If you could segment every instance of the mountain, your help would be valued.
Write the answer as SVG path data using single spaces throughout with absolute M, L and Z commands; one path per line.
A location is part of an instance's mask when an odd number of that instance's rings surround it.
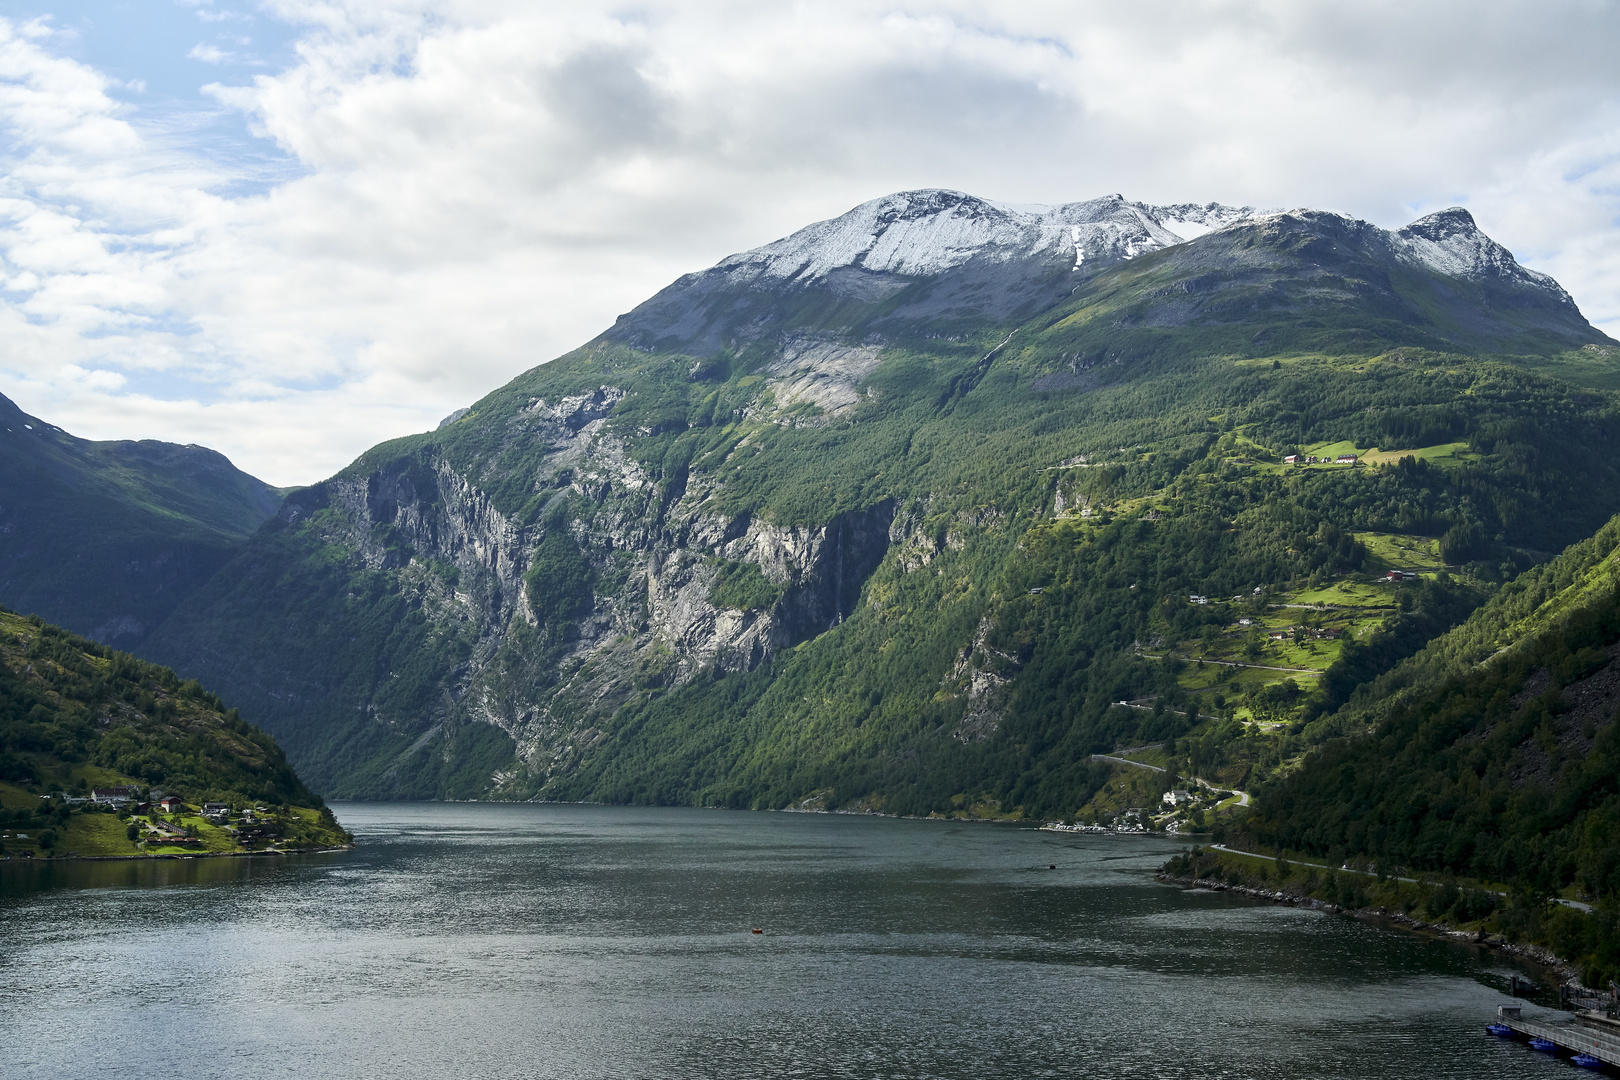
M 280 492 L 234 468 L 224 456 L 205 448 L 152 441 L 88 441 L 22 412 L 14 403 L 0 395 L 0 602 L 108 643 L 133 648 L 195 588 L 210 577 L 279 506 Z
M 1457 209 L 1392 232 L 1336 214 L 1099 200 L 1053 208 L 1013 208 L 948 191 L 891 195 L 675 282 L 579 350 L 529 371 L 428 433 L 379 445 L 330 480 L 293 494 L 230 563 L 180 605 L 143 646 L 145 654 L 216 687 L 280 740 L 295 764 L 329 793 L 364 797 L 556 798 L 1027 816 L 1069 814 L 1087 807 L 1109 774 L 1090 754 L 1155 739 L 1192 739 L 1205 769 L 1266 773 L 1300 753 L 1298 725 L 1326 725 L 1353 693 L 1453 625 L 1508 579 L 1599 528 L 1620 506 L 1617 345 L 1589 325 L 1556 282 L 1522 268 Z M 1425 576 L 1399 596 L 1384 571 L 1414 567 Z
M 679 280 L 618 321 L 603 338 L 635 346 L 707 355 L 782 332 L 891 337 L 910 332 L 937 339 L 957 329 L 982 330 L 984 321 L 1020 323 L 1068 298 L 1093 277 L 1142 256 L 1167 252 L 1149 265 L 1177 290 L 1173 296 L 1142 289 L 1135 275 L 1123 277 L 1137 303 L 1152 308 L 1148 326 L 1237 324 L 1266 311 L 1331 317 L 1347 304 L 1358 327 L 1371 315 L 1404 324 L 1406 342 L 1535 352 L 1602 341 L 1553 279 L 1519 266 L 1510 253 L 1483 234 L 1461 207 L 1429 215 L 1394 233 L 1340 215 L 1315 211 L 1265 212 L 1216 205 L 1155 207 L 1111 197 L 1028 212 L 945 190 L 892 195 Z M 1187 245 L 1181 233 L 1216 236 Z
M 175 850 L 235 851 L 249 835 L 273 836 L 283 846 L 316 847 L 345 843 L 347 839 L 328 809 L 301 783 L 272 739 L 225 709 L 217 697 L 163 669 L 66 632 L 41 620 L 0 609 L 0 822 L 8 827 L 6 847 L 27 851 L 68 851 L 89 855 L 136 855 L 140 827 L 112 815 L 113 805 L 88 802 L 93 789 L 160 787 L 192 805 L 191 837 Z M 257 822 L 239 823 L 234 834 L 195 817 L 196 804 L 206 801 L 229 803 L 235 811 L 258 806 Z M 163 847 L 155 839 L 146 845 L 149 851 Z

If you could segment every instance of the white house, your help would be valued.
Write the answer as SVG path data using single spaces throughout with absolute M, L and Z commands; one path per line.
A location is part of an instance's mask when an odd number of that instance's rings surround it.
M 1187 791 L 1178 789 L 1166 792 L 1162 797 L 1165 804 L 1172 807 L 1176 807 L 1194 800 L 1194 796 Z

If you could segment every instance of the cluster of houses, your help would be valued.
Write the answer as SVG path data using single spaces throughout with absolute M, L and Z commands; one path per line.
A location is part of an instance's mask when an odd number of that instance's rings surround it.
M 1227 797 L 1232 793 L 1212 789 L 1201 792 L 1176 789 L 1164 793 L 1161 798 L 1163 810 L 1156 810 L 1145 807 L 1130 807 L 1120 812 L 1112 824 L 1067 824 L 1053 821 L 1041 825 L 1042 830 L 1058 832 L 1093 833 L 1113 832 L 1120 833 L 1144 833 L 1155 827 L 1155 821 L 1168 821 L 1167 831 L 1174 833 L 1182 830 L 1183 826 L 1174 816 L 1176 811 L 1207 799 L 1212 801 Z
M 1314 640 L 1335 640 L 1343 633 L 1336 628 L 1326 627 L 1305 628 L 1294 626 L 1288 628 L 1271 631 L 1268 638 L 1273 641 L 1282 641 L 1296 638 L 1303 633 L 1306 638 Z
M 165 845 L 195 846 L 203 844 L 203 840 L 190 836 L 185 828 L 163 819 L 162 815 L 183 813 L 186 806 L 175 796 L 166 796 L 149 805 L 157 812 L 147 823 L 147 841 Z M 265 808 L 259 807 L 252 810 L 243 810 L 231 831 L 238 842 L 249 844 L 255 841 L 273 839 L 281 835 L 280 827 L 268 817 Z M 232 819 L 229 804 L 210 802 L 201 804 L 200 815 L 204 821 L 217 827 L 227 827 Z
M 151 789 L 145 802 L 141 801 L 139 790 L 130 786 L 92 787 L 88 795 L 76 796 L 61 792 L 57 795 L 69 806 L 93 805 L 100 806 L 104 805 L 128 809 L 137 814 L 147 813 L 154 809 L 166 814 L 182 812 L 185 804 L 176 796 L 168 795 L 161 789 Z M 228 805 L 220 803 L 204 804 L 205 816 L 213 808 L 228 813 Z
M 1355 465 L 1358 461 L 1357 455 L 1351 454 L 1341 454 L 1334 457 L 1295 454 L 1284 457 L 1284 463 L 1297 465 L 1308 464 L 1320 464 Z
M 1295 638 L 1303 632 L 1310 638 L 1318 640 L 1333 640 L 1340 636 L 1341 631 L 1330 627 L 1303 628 L 1296 625 L 1269 632 L 1269 639 L 1273 641 L 1281 641 Z M 1257 620 L 1246 616 L 1237 619 L 1237 625 L 1244 628 L 1252 628 Z M 1193 605 L 1208 604 L 1207 596 L 1193 595 L 1188 598 Z
M 1188 602 L 1193 605 L 1206 605 L 1212 601 L 1207 595 L 1191 594 Z M 1247 598 L 1242 595 L 1237 595 L 1230 598 L 1232 603 L 1243 603 Z M 1251 596 L 1258 596 L 1262 594 L 1263 586 L 1256 586 L 1253 590 Z M 1132 589 L 1137 588 L 1133 584 Z M 1249 624 L 1245 620 L 1244 625 Z
M 197 846 L 203 844 L 201 839 L 189 835 L 184 828 L 159 818 L 153 818 L 147 824 L 147 834 L 144 839 L 151 843 L 158 843 L 166 845 Z
M 136 815 L 152 815 L 142 822 L 146 830 L 146 841 L 167 846 L 202 846 L 204 841 L 188 834 L 187 829 L 164 818 L 187 812 L 187 806 L 179 797 L 155 788 L 148 792 L 146 800 L 142 802 L 139 789 L 127 786 L 92 787 L 87 795 L 71 795 L 59 791 L 58 796 L 69 806 L 109 806 L 119 809 L 127 809 Z M 280 827 L 269 817 L 266 808 L 259 807 L 241 812 L 233 831 L 239 842 L 273 839 L 281 835 Z M 200 817 L 215 827 L 227 827 L 231 821 L 231 808 L 227 803 L 207 802 L 200 806 Z

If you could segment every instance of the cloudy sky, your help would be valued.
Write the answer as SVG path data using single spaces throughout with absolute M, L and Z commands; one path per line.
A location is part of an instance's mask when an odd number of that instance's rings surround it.
M 1620 6 L 1605 0 L 1526 3 L 1232 2 L 880 2 L 402 0 L 5 0 L 0 24 L 0 394 L 79 435 L 205 443 L 274 484 L 313 483 L 382 439 L 423 429 L 521 371 L 581 344 L 672 278 L 889 191 L 938 185 L 1016 203 L 1061 203 L 1116 192 L 1139 199 L 1329 208 L 1395 227 L 1431 210 L 1462 203 L 1525 263 L 1557 276 L 1595 323 L 1620 336 Z

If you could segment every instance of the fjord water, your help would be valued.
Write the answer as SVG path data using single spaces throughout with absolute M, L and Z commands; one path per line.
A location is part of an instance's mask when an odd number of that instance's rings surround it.
M 1481 1034 L 1512 967 L 1470 947 L 1391 932 L 1343 918 L 1162 885 L 1150 874 L 1176 847 L 1163 839 L 1049 834 L 1025 828 L 833 816 L 542 805 L 349 804 L 335 809 L 362 842 L 355 851 L 303 857 L 48 865 L 0 869 L 0 1072 L 12 1079 L 127 1074 L 184 1078 L 1005 1077 L 1501 1077 L 1570 1075 L 1570 1066 Z

